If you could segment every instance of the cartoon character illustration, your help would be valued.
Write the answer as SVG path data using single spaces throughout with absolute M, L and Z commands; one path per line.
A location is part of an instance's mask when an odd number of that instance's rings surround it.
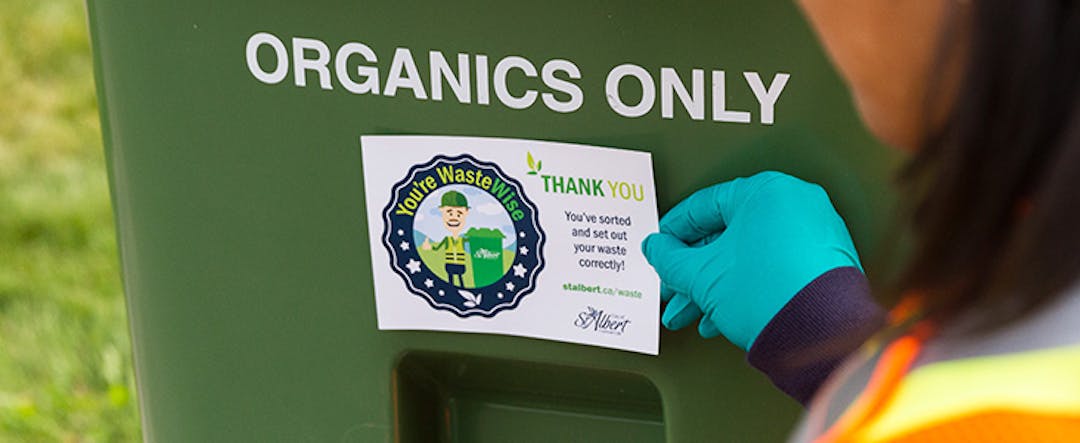
M 515 308 L 522 297 L 532 292 L 536 284 L 536 276 L 544 267 L 543 250 L 546 236 L 538 223 L 536 205 L 525 196 L 522 185 L 492 163 L 486 163 L 465 154 L 458 157 L 435 156 L 430 162 L 410 168 L 410 174 L 394 185 L 391 202 L 384 209 L 383 245 L 391 255 L 391 267 L 404 281 L 409 291 L 423 298 L 435 309 L 451 311 L 460 317 L 478 316 L 489 317 L 500 311 Z M 494 191 L 475 184 L 477 179 L 487 180 L 489 176 L 494 190 L 497 178 L 499 187 Z
M 445 267 L 448 282 L 458 287 L 465 287 L 464 275 L 466 271 L 467 255 L 465 248 L 466 237 L 461 236 L 470 209 L 467 198 L 462 193 L 451 190 L 442 195 L 439 208 L 444 226 L 450 234 L 437 244 L 431 246 L 432 250 L 444 250 Z
M 463 186 L 432 194 L 430 203 L 426 199 L 421 213 L 430 214 L 434 217 L 424 217 L 419 225 L 414 225 L 414 241 L 418 254 L 426 267 L 442 280 L 459 289 L 468 289 L 485 287 L 501 279 L 513 263 L 515 246 L 514 239 L 502 230 L 512 222 L 496 199 L 478 189 L 473 194 L 468 187 Z M 427 235 L 445 230 L 444 234 Z M 509 237 L 510 243 L 504 245 Z

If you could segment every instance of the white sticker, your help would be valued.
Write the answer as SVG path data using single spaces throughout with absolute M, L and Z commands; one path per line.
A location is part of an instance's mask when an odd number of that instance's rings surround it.
M 614 348 L 657 355 L 659 344 L 659 279 L 640 252 L 641 241 L 658 226 L 651 154 L 643 152 L 551 142 L 512 139 L 430 136 L 363 136 L 361 140 L 377 313 L 379 329 L 437 330 L 515 335 Z

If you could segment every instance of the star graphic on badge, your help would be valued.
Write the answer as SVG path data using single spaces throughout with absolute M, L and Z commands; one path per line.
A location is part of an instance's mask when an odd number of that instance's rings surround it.
M 421 271 L 421 262 L 414 259 L 410 259 L 406 265 L 411 274 L 415 274 Z
M 433 280 L 429 278 L 424 281 L 424 285 L 428 288 L 432 288 L 434 285 L 434 284 Z
M 507 282 L 505 286 L 508 291 L 510 291 L 514 290 L 514 284 L 511 282 Z
M 400 245 L 400 247 L 402 251 L 406 251 L 409 250 L 409 246 L 408 242 L 404 242 L 404 240 Z
M 523 255 L 523 256 L 528 254 L 529 250 L 526 246 L 521 246 L 519 249 L 521 255 Z
M 519 263 L 513 266 L 513 272 L 516 277 L 524 278 L 527 271 L 527 267 L 526 269 L 521 263 Z

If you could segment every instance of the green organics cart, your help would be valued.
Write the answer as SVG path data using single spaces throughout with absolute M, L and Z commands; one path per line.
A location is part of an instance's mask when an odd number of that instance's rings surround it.
M 504 254 L 503 239 L 507 237 L 501 230 L 490 228 L 471 228 L 466 234 L 470 249 L 470 259 L 472 267 L 473 280 L 477 287 L 485 286 L 497 280 L 505 274 L 507 270 Z
M 791 0 L 665 2 L 575 1 L 524 2 L 203 0 L 87 1 L 145 438 L 157 442 L 328 442 L 779 441 L 801 409 L 745 363 L 743 353 L 722 339 L 703 340 L 692 330 L 662 333 L 660 356 L 508 336 L 377 330 L 367 223 L 359 137 L 370 133 L 490 136 L 561 141 L 652 151 L 661 212 L 701 186 L 767 169 L 778 169 L 825 185 L 848 222 L 872 276 L 890 200 L 886 183 L 892 162 L 860 127 L 839 80 Z M 500 263 L 475 262 L 478 278 Z

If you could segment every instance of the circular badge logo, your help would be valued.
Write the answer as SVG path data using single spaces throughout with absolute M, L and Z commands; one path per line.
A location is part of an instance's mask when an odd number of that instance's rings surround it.
M 454 157 L 437 156 L 428 162 L 411 168 L 405 178 L 395 184 L 391 192 L 391 199 L 384 211 L 385 229 L 382 242 L 390 254 L 392 267 L 403 279 L 410 292 L 424 298 L 433 308 L 449 311 L 461 317 L 478 316 L 491 317 L 503 310 L 515 308 L 535 287 L 536 279 L 544 264 L 542 253 L 545 236 L 538 222 L 537 207 L 526 196 L 520 183 L 502 171 L 497 165 L 465 154 Z

